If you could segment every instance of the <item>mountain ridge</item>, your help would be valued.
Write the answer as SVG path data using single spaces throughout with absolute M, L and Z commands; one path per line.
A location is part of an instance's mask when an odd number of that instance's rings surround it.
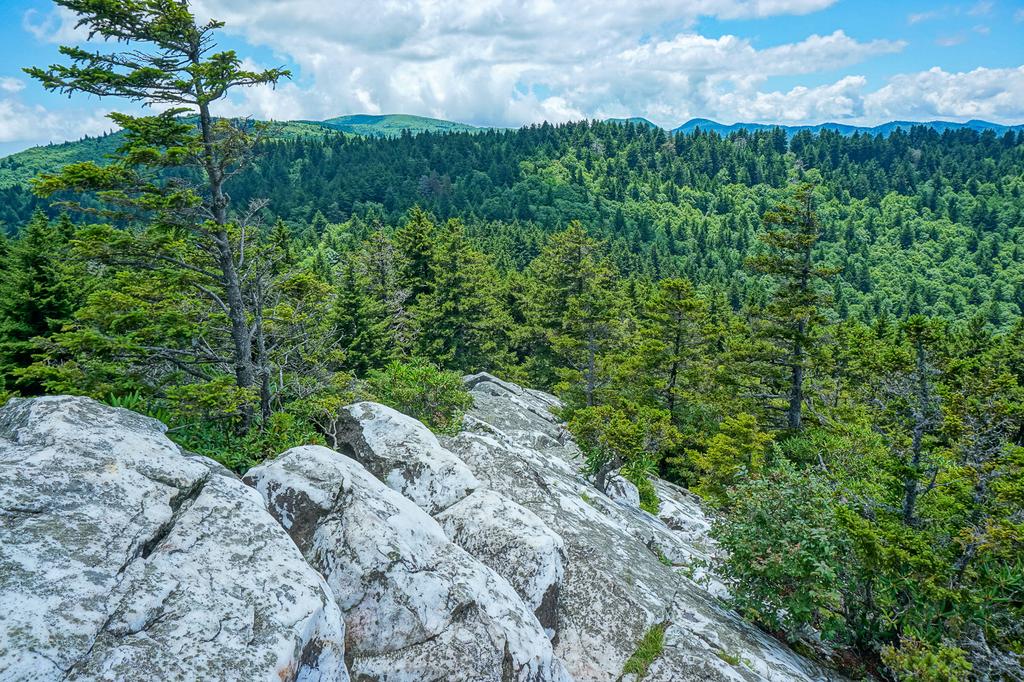
M 442 119 L 406 114 L 348 114 L 321 120 L 268 121 L 272 127 L 271 135 L 285 138 L 317 136 L 323 134 L 341 134 L 368 137 L 396 137 L 407 131 L 412 134 L 433 133 L 483 132 L 502 128 L 474 125 Z M 674 128 L 662 128 L 644 117 L 606 118 L 604 123 L 660 128 L 671 134 L 689 134 L 697 129 L 725 136 L 741 130 L 754 131 L 780 128 L 789 136 L 804 131 L 815 133 L 828 129 L 848 136 L 856 133 L 888 136 L 898 129 L 908 130 L 916 126 L 924 126 L 937 131 L 969 129 L 981 132 L 990 130 L 998 134 L 1009 132 L 1024 132 L 1024 124 L 1006 125 L 977 119 L 961 122 L 938 120 L 924 122 L 908 121 L 891 121 L 874 126 L 860 126 L 831 122 L 809 125 L 790 125 L 744 122 L 725 124 L 706 118 L 694 118 Z M 69 163 L 100 159 L 114 152 L 122 132 L 116 131 L 100 136 L 85 137 L 79 140 L 36 146 L 0 157 L 0 189 L 27 184 L 28 180 L 43 172 L 51 172 Z

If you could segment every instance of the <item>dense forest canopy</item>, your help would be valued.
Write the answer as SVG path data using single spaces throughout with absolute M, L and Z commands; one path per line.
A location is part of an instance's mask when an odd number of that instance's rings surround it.
M 182 52 L 181 73 L 166 77 L 146 67 L 145 51 L 106 59 L 71 50 L 72 65 L 30 70 L 48 89 L 130 95 L 145 101 L 185 101 L 199 117 L 113 115 L 125 132 L 104 166 L 83 159 L 36 181 L 33 196 L 17 184 L 0 190 L 0 208 L 9 233 L 0 243 L 0 394 L 82 393 L 158 417 L 181 444 L 240 471 L 291 446 L 329 438 L 341 405 L 369 397 L 404 409 L 440 432 L 457 429 L 467 399 L 459 375 L 483 370 L 558 393 L 593 484 L 602 489 L 614 471 L 637 484 L 643 509 L 657 509 L 656 475 L 696 490 L 719 513 L 715 536 L 727 552 L 716 567 L 732 591 L 731 605 L 763 628 L 857 675 L 936 680 L 997 677 L 1019 665 L 1024 638 L 1024 134 L 913 129 L 880 136 L 770 131 L 671 135 L 643 124 L 590 122 L 378 139 L 333 135 L 266 138 L 261 127 L 213 117 L 209 106 L 230 88 L 283 79 L 285 71 L 247 72 L 234 52 L 213 53 L 217 22 L 197 27 L 185 4 L 137 0 L 142 19 L 94 16 L 101 31 L 124 21 L 134 41 Z M 99 12 L 85 0 L 61 1 L 87 14 Z M 130 80 L 113 73 L 127 62 L 140 71 Z
M 622 270 L 649 277 L 684 276 L 699 284 L 727 288 L 732 305 L 765 297 L 764 283 L 744 272 L 743 260 L 757 249 L 761 217 L 796 174 L 818 171 L 825 230 L 819 247 L 824 260 L 843 269 L 834 282 L 837 315 L 865 319 L 884 313 L 897 316 L 918 312 L 963 320 L 980 309 L 999 327 L 1013 321 L 1024 311 L 1021 222 L 1024 132 L 935 131 L 922 126 L 884 136 L 799 133 L 788 139 L 782 130 L 734 133 L 727 137 L 698 132 L 675 136 L 640 124 L 584 123 L 527 127 L 516 131 L 406 135 L 395 138 L 301 136 L 266 142 L 255 164 L 233 181 L 232 196 L 238 206 L 256 197 L 267 198 L 266 224 L 280 217 L 298 235 L 319 216 L 319 225 L 356 219 L 393 225 L 415 204 L 443 220 L 457 216 L 465 222 L 467 234 L 503 268 L 522 268 L 538 251 L 545 235 L 579 219 L 592 234 L 607 241 L 612 258 Z M 21 186 L 4 188 L 0 209 L 9 227 L 20 225 L 41 202 Z

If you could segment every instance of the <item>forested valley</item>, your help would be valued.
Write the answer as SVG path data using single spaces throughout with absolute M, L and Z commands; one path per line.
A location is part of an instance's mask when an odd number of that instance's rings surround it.
M 695 491 L 716 511 L 715 538 L 726 551 L 719 567 L 739 612 L 769 632 L 842 666 L 848 674 L 929 680 L 980 678 L 1002 658 L 1024 650 L 1024 133 L 935 132 L 922 126 L 884 136 L 765 132 L 671 134 L 635 124 L 591 122 L 377 139 L 341 135 L 261 140 L 258 125 L 212 118 L 203 97 L 201 118 L 115 116 L 126 133 L 114 158 L 76 164 L 0 193 L 6 235 L 0 245 L 0 397 L 64 393 L 86 395 L 159 418 L 179 444 L 241 472 L 293 445 L 325 441 L 340 406 L 369 397 L 414 415 L 440 434 L 457 429 L 467 402 L 460 375 L 482 371 L 558 394 L 597 488 L 616 470 L 639 487 L 643 508 L 658 508 L 651 477 L 659 476 Z M 33 73 L 53 90 L 82 86 L 74 72 Z M 230 75 L 220 86 L 276 81 L 280 73 Z

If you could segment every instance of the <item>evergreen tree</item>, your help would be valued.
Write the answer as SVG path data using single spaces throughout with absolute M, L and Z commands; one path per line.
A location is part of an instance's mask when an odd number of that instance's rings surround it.
M 406 220 L 394 235 L 394 243 L 399 259 L 399 284 L 407 293 L 407 304 L 411 306 L 416 304 L 419 298 L 432 292 L 435 285 L 435 261 L 436 227 L 428 214 L 417 206 L 411 209 Z
M 603 245 L 588 235 L 580 223 L 574 222 L 563 232 L 553 235 L 538 257 L 530 265 L 533 284 L 528 303 L 529 324 L 540 336 L 542 343 L 536 350 L 534 372 L 549 382 L 556 377 L 588 406 L 596 405 L 596 393 L 607 380 L 607 374 L 602 364 L 617 338 L 618 295 L 614 285 L 616 272 L 603 251 Z
M 34 362 L 34 356 L 40 352 L 38 339 L 45 339 L 60 331 L 71 318 L 84 293 L 81 273 L 76 273 L 73 265 L 69 263 L 65 230 L 52 226 L 42 211 L 37 211 L 20 236 L 11 246 L 0 274 L 0 372 L 8 389 L 17 389 L 28 396 L 43 393 L 43 387 L 37 379 L 21 376 L 23 370 Z
M 749 259 L 750 267 L 771 277 L 775 285 L 770 302 L 765 308 L 763 324 L 758 333 L 769 343 L 768 355 L 763 361 L 786 372 L 782 391 L 769 393 L 766 397 L 770 400 L 782 399 L 785 403 L 785 424 L 792 432 L 801 430 L 805 395 L 805 383 L 811 347 L 824 321 L 822 308 L 827 299 L 818 283 L 834 275 L 833 271 L 819 265 L 815 258 L 815 248 L 821 235 L 820 227 L 815 207 L 815 185 L 804 182 L 795 189 L 792 202 L 780 204 L 763 216 L 767 231 L 760 236 L 766 247 L 766 252 Z
M 371 370 L 383 368 L 393 358 L 395 351 L 387 311 L 383 303 L 368 292 L 365 275 L 360 274 L 357 263 L 350 261 L 343 268 L 338 282 L 333 321 L 333 327 L 339 347 L 344 354 L 343 365 L 345 369 L 361 377 Z
M 34 187 L 45 198 L 62 191 L 95 193 L 108 206 L 107 217 L 130 220 L 141 213 L 153 215 L 152 239 L 127 240 L 108 237 L 106 247 L 117 245 L 131 253 L 121 255 L 144 262 L 160 261 L 161 268 L 175 262 L 181 270 L 200 275 L 193 287 L 222 307 L 230 325 L 230 355 L 239 395 L 245 395 L 258 381 L 253 362 L 253 338 L 243 281 L 246 220 L 233 222 L 224 183 L 251 159 L 255 136 L 247 123 L 214 118 L 210 105 L 235 88 L 274 83 L 290 75 L 284 70 L 249 71 L 243 68 L 241 59 L 232 51 L 215 52 L 214 33 L 224 25 L 219 21 L 198 24 L 186 1 L 148 0 L 56 0 L 58 5 L 78 15 L 77 26 L 110 41 L 131 43 L 131 49 L 104 52 L 64 46 L 60 50 L 72 63 L 25 70 L 48 90 L 128 99 L 148 106 L 169 107 L 159 115 L 142 117 L 113 113 L 108 116 L 126 132 L 111 164 L 103 167 L 91 162 L 71 164 L 57 174 L 44 176 Z M 174 249 L 167 249 L 168 232 L 184 231 L 210 259 L 201 265 L 180 261 Z M 183 167 L 199 174 L 204 184 L 204 194 L 160 172 L 166 169 Z M 253 410 L 247 400 L 240 405 L 240 431 L 248 430 Z M 196 123 L 180 117 L 186 112 L 197 116 Z
M 433 290 L 422 299 L 416 309 L 417 347 L 420 354 L 443 368 L 472 372 L 490 369 L 503 360 L 507 351 L 503 340 L 510 322 L 500 313 L 495 295 L 498 288 L 497 273 L 480 253 L 472 249 L 459 222 L 450 220 L 434 250 L 433 271 L 437 274 Z

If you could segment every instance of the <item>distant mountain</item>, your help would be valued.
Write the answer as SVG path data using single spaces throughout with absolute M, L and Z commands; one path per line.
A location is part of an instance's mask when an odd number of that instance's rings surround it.
M 713 131 L 721 135 L 726 135 L 739 130 L 755 131 L 772 129 L 776 127 L 782 128 L 789 135 L 805 130 L 816 133 L 828 129 L 844 135 L 851 135 L 857 132 L 887 136 L 898 128 L 907 130 L 915 126 L 925 126 L 940 132 L 947 130 L 970 129 L 980 131 L 991 130 L 1001 135 L 1009 130 L 1017 131 L 1024 130 L 1024 125 L 1009 126 L 980 120 L 972 120 L 964 123 L 944 121 L 916 122 L 904 121 L 893 121 L 870 127 L 849 125 L 831 122 L 813 125 L 800 125 L 794 126 L 757 123 L 745 123 L 723 124 L 709 119 L 695 118 L 672 130 L 673 133 L 689 133 L 698 128 L 703 131 Z
M 0 189 L 18 185 L 25 185 L 32 178 L 43 172 L 52 172 L 68 164 L 89 161 L 101 162 L 119 147 L 123 139 L 123 131 L 117 131 L 100 136 L 83 138 L 77 141 L 37 146 L 0 158 Z M 271 121 L 269 133 L 272 138 L 288 138 L 331 135 L 339 134 L 334 128 L 315 122 L 291 121 Z
M 372 137 L 396 137 L 406 130 L 413 134 L 428 132 L 480 132 L 488 129 L 458 122 L 413 115 L 397 114 L 377 115 L 358 114 L 335 117 L 322 121 L 271 121 L 271 136 L 285 138 L 342 134 Z M 106 135 L 58 144 L 35 147 L 0 158 L 0 189 L 27 184 L 28 180 L 42 172 L 52 172 L 67 164 L 90 160 L 100 161 L 115 151 L 123 137 L 121 131 Z M 676 133 L 690 133 L 696 129 L 715 132 L 724 136 L 741 129 L 753 131 L 781 127 L 789 135 L 804 130 L 815 132 L 825 129 L 837 131 L 844 135 L 851 135 L 856 132 L 889 135 L 897 128 L 909 129 L 914 126 L 926 126 L 939 131 L 968 128 L 979 131 L 990 130 L 1003 135 L 1007 130 L 1024 131 L 1024 125 L 1009 126 L 978 120 L 963 123 L 943 121 L 918 122 L 894 121 L 871 127 L 864 127 L 835 123 L 800 126 L 791 126 L 757 123 L 722 124 L 706 118 L 694 118 L 669 132 Z M 610 123 L 627 123 L 654 128 L 659 127 L 645 117 L 607 118 Z
M 611 123 L 617 123 L 621 124 L 630 123 L 643 126 L 650 128 L 658 128 L 659 126 L 647 119 L 642 117 L 631 117 L 627 118 L 612 118 L 606 119 L 606 122 Z
M 357 114 L 337 117 L 317 122 L 308 122 L 351 134 L 375 137 L 394 137 L 406 130 L 413 134 L 428 132 L 467 132 L 484 130 L 473 125 L 426 117 L 401 114 L 373 115 Z

